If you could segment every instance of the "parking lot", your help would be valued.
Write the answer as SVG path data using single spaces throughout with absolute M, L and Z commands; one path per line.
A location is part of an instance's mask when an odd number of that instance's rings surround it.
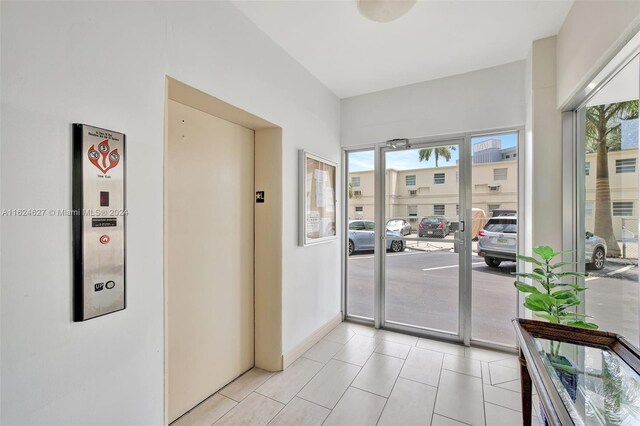
M 400 253 L 386 253 L 386 320 L 453 332 L 458 330 L 458 281 L 459 277 L 458 254 L 451 250 L 452 244 L 445 242 L 440 243 L 410 242 L 407 249 Z M 517 314 L 517 292 L 513 286 L 515 267 L 514 262 L 503 262 L 498 269 L 489 267 L 474 253 L 472 260 L 472 316 L 473 338 L 514 346 L 515 337 L 510 320 Z M 633 342 L 638 343 L 639 310 L 638 269 L 636 265 L 628 265 L 609 260 L 602 271 L 591 271 L 587 281 L 587 312 L 602 329 L 623 334 Z M 348 262 L 348 310 L 350 314 L 373 317 L 373 252 L 362 252 L 350 256 Z

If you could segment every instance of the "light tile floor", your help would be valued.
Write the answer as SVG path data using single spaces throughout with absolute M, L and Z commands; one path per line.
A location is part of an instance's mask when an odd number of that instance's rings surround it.
M 173 426 L 212 425 L 391 425 L 488 425 L 515 426 L 521 424 L 519 365 L 515 355 L 478 348 L 470 348 L 376 329 L 344 321 L 283 372 L 271 373 L 255 368 L 237 379 L 174 422 Z M 534 395 L 532 425 L 540 425 L 536 413 L 537 401 Z

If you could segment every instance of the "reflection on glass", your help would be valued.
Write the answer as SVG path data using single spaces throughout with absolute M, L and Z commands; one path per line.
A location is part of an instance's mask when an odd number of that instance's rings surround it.
M 387 322 L 402 324 L 457 334 L 459 314 L 459 255 L 454 249 L 454 236 L 459 227 L 459 185 L 458 146 L 438 146 L 427 148 L 390 151 L 385 153 L 385 222 L 387 226 L 387 244 L 395 238 L 407 237 L 425 239 L 407 241 L 403 251 L 388 250 L 385 259 L 385 318 Z
M 374 151 L 363 151 L 348 153 L 348 236 L 347 241 L 348 247 L 347 282 L 347 315 L 372 319 L 374 307 L 374 258 L 373 254 L 374 246 Z
M 639 197 L 638 180 L 638 58 L 636 58 L 598 92 L 582 112 L 585 124 L 584 143 L 584 211 L 585 239 L 578 244 L 584 244 L 585 262 L 591 274 L 588 280 L 585 306 L 587 313 L 593 316 L 602 329 L 619 333 L 638 346 L 640 317 L 639 313 L 638 268 L 638 201 Z
M 640 376 L 633 370 L 616 354 L 609 350 L 575 345 L 568 343 L 536 338 L 536 343 L 543 362 L 570 415 L 577 425 L 633 425 L 640 424 Z
M 472 138 L 472 229 L 472 339 L 514 347 L 516 336 L 510 320 L 517 316 L 517 292 L 513 285 L 514 280 L 511 273 L 516 271 L 518 179 L 518 164 L 517 157 L 518 133 L 506 133 Z

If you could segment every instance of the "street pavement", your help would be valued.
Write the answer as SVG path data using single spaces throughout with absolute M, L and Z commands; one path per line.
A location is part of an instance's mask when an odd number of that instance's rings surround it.
M 458 331 L 458 289 L 459 275 L 458 254 L 451 250 L 452 245 L 446 242 L 427 245 L 420 241 L 420 247 L 408 248 L 402 253 L 388 253 L 385 257 L 386 282 L 385 305 L 386 320 L 446 331 L 454 332 Z M 511 321 L 517 314 L 517 292 L 514 285 L 515 262 L 503 262 L 499 268 L 488 267 L 482 258 L 473 254 L 472 261 L 472 337 L 477 339 L 515 347 L 515 336 Z M 602 329 L 622 334 L 637 345 L 640 319 L 638 306 L 639 302 L 638 269 L 637 265 L 623 265 L 609 260 L 602 271 L 591 271 L 587 281 L 587 312 Z M 373 314 L 374 261 L 372 251 L 350 255 L 348 262 L 347 308 L 349 314 L 372 318 Z

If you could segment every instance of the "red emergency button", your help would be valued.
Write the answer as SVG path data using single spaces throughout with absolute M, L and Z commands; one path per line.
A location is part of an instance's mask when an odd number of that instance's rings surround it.
M 100 238 L 100 243 L 103 244 L 108 244 L 110 241 L 110 237 L 107 235 L 102 235 Z

